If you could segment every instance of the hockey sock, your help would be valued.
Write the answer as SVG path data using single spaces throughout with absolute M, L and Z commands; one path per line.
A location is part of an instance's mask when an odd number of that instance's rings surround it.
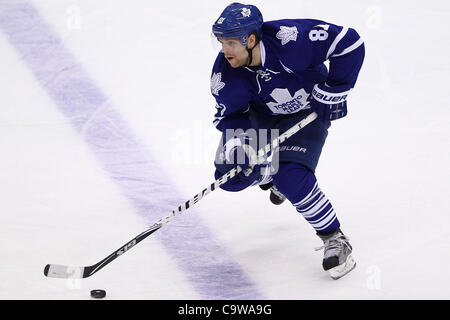
M 326 196 L 319 188 L 315 175 L 305 167 L 300 164 L 289 162 L 284 163 L 280 163 L 279 171 L 273 178 L 273 182 L 280 192 L 284 194 L 286 197 L 319 234 L 324 234 L 332 232 L 338 229 L 340 225 L 332 205 Z

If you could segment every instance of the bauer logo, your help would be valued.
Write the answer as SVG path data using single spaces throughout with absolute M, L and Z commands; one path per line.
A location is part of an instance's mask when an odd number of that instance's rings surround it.
M 307 149 L 302 147 L 296 146 L 283 146 L 278 148 L 277 147 L 276 151 L 281 152 L 288 151 L 299 152 L 306 153 L 307 151 Z
M 318 91 L 314 88 L 312 92 L 313 97 L 318 101 L 323 103 L 326 104 L 331 104 L 345 101 L 348 95 L 347 93 L 339 94 L 328 94 L 324 92 L 320 92 Z
M 133 247 L 135 244 L 136 246 L 136 240 L 134 240 L 132 241 L 126 245 L 121 249 L 117 252 L 117 255 L 120 255 L 124 253 L 129 249 Z

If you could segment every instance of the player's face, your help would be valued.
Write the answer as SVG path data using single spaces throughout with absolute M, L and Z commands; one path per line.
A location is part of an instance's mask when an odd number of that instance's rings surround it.
M 237 68 L 245 65 L 248 61 L 249 56 L 245 46 L 244 47 L 238 38 L 222 38 L 218 41 L 222 44 L 222 51 L 225 57 L 233 68 Z

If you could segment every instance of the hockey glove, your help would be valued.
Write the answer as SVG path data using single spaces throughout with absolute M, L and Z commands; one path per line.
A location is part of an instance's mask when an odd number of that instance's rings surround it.
M 316 84 L 312 91 L 312 100 L 310 101 L 311 109 L 318 114 L 318 118 L 325 121 L 336 120 L 341 118 L 347 115 L 347 104 L 346 99 L 349 91 L 341 92 L 342 88 L 337 88 L 329 87 L 325 85 L 318 85 Z
M 226 183 L 220 186 L 223 189 L 229 191 L 239 191 L 244 189 L 251 185 L 257 184 L 262 181 L 268 178 L 269 174 L 265 174 L 265 172 L 270 172 L 270 165 L 267 163 L 257 164 L 257 139 L 244 132 L 242 132 L 230 137 L 226 137 L 226 141 L 218 151 L 215 162 L 216 170 L 215 175 L 216 179 L 229 171 L 238 165 L 242 168 L 242 171 L 235 177 Z

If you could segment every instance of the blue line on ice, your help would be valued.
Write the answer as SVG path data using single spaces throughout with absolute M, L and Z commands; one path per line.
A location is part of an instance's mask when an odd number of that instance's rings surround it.
M 149 152 L 134 134 L 131 129 L 69 51 L 65 48 L 60 39 L 28 1 L 18 0 L 0 0 L 0 27 L 23 61 L 31 70 L 37 80 L 52 98 L 62 113 L 67 117 L 113 181 L 118 185 L 122 192 L 132 203 L 138 212 L 151 224 L 169 213 L 177 206 L 186 200 L 179 197 L 176 189 Z M 194 212 L 188 212 L 155 234 L 200 295 L 206 299 L 262 299 L 262 295 L 235 261 L 229 256 L 224 248 Z

